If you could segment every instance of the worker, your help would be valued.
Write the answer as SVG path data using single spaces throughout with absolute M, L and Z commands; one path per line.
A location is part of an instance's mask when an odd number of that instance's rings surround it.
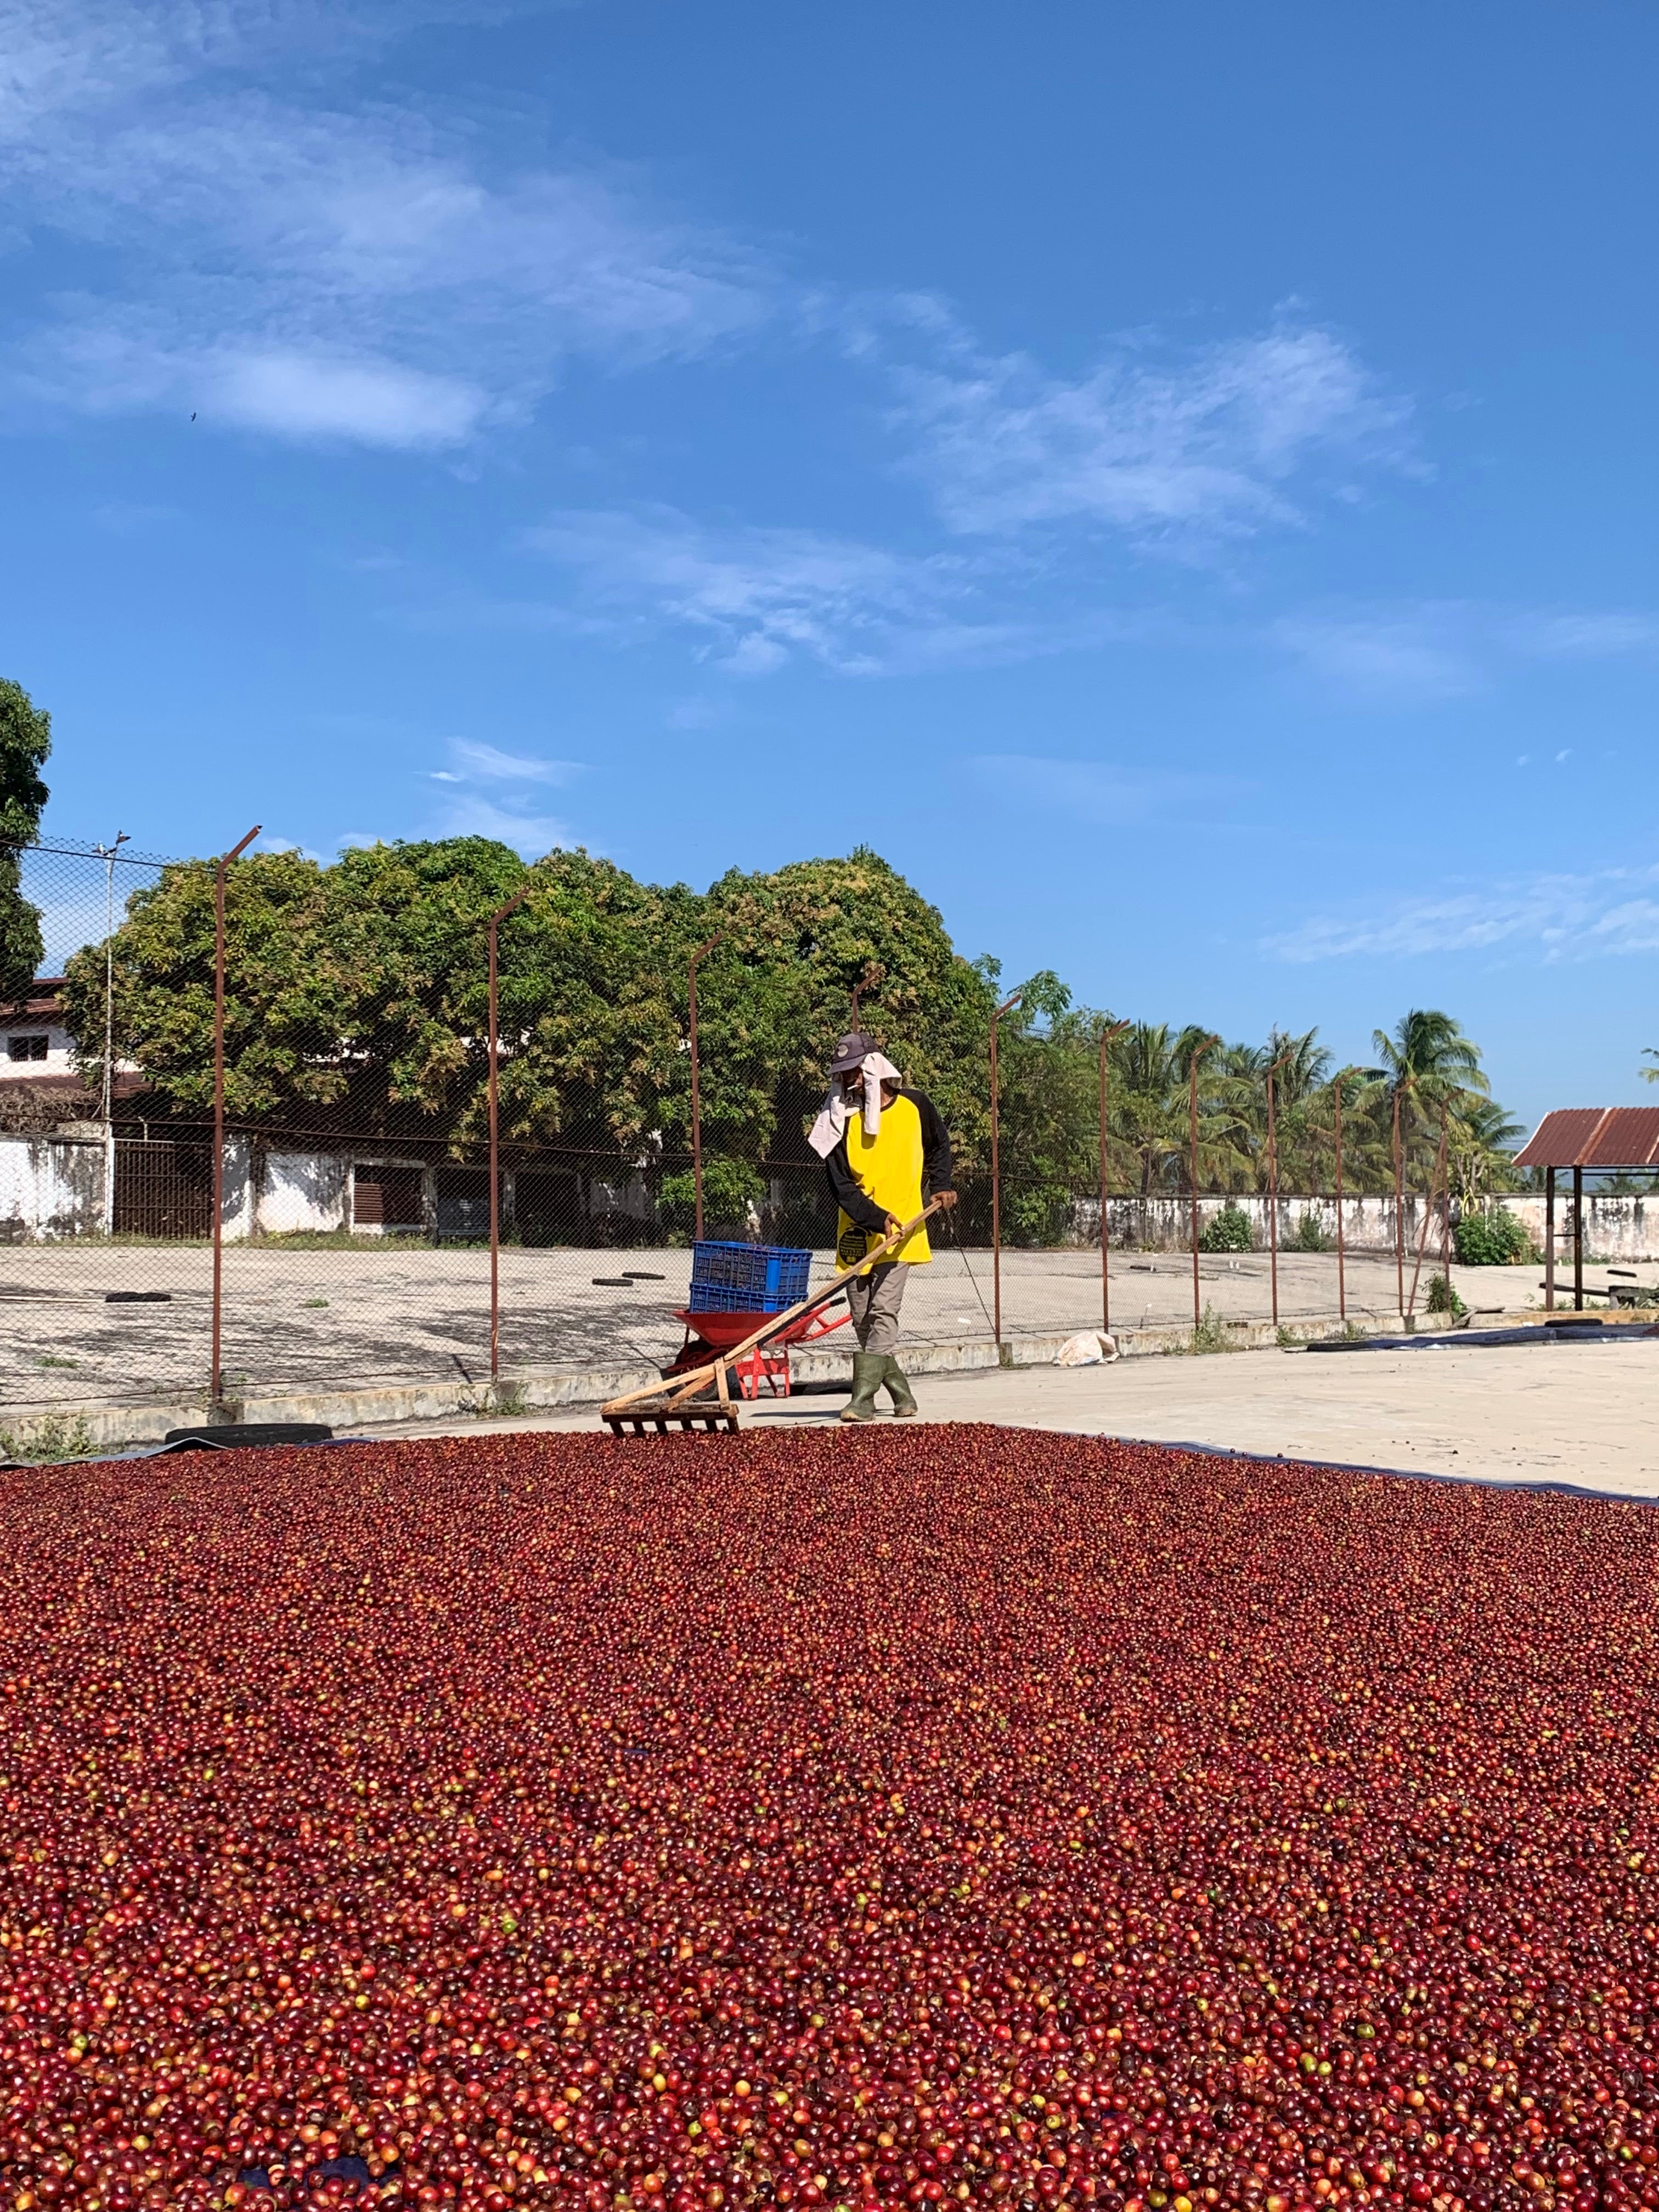
M 809 1136 L 811 1146 L 824 1159 L 830 1188 L 838 1205 L 837 1255 L 842 1268 L 854 1267 L 871 1249 L 921 1212 L 927 1195 L 953 1207 L 951 1142 L 941 1118 L 927 1096 L 904 1085 L 902 1075 L 868 1035 L 855 1030 L 840 1038 L 830 1072 L 830 1091 Z M 839 1418 L 845 1422 L 866 1422 L 875 1419 L 877 1393 L 885 1386 L 897 1419 L 915 1418 L 919 1407 L 896 1357 L 901 1309 L 910 1267 L 930 1261 L 932 1249 L 923 1225 L 888 1256 L 859 1271 L 848 1284 L 848 1298 L 857 1340 L 852 1397 Z

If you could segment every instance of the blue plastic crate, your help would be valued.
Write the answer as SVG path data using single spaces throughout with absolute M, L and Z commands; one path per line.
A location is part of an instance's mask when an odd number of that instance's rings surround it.
M 760 1246 L 738 1242 L 701 1240 L 695 1243 L 689 1310 L 695 1311 L 750 1311 L 761 1314 L 782 1311 L 807 1296 L 811 1255 L 810 1250 Z

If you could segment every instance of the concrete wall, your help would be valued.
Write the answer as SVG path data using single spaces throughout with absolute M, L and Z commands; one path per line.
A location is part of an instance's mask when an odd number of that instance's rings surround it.
M 106 1147 L 101 1139 L 0 1137 L 0 1243 L 42 1242 L 100 1234 L 105 1227 Z

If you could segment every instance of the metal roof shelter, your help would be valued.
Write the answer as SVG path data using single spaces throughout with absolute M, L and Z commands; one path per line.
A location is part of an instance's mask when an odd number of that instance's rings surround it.
M 1547 1310 L 1554 1310 L 1554 1220 L 1555 1181 L 1558 1170 L 1571 1169 L 1573 1178 L 1574 1306 L 1583 1309 L 1583 1181 L 1585 1171 L 1607 1172 L 1659 1167 L 1659 1107 L 1556 1109 L 1547 1115 L 1516 1159 L 1516 1167 L 1544 1167 L 1546 1173 L 1545 1288 Z

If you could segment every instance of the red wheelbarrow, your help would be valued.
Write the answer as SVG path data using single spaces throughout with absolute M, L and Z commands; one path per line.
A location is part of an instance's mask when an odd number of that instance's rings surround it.
M 737 1413 L 728 1393 L 728 1373 L 735 1368 L 743 1379 L 743 1395 L 754 1395 L 763 1376 L 771 1389 L 788 1392 L 787 1355 L 775 1364 L 765 1357 L 769 1350 L 831 1333 L 850 1316 L 827 1322 L 821 1318 L 821 1310 L 845 1291 L 850 1277 L 897 1249 L 945 1200 L 935 1195 L 912 1220 L 897 1226 L 854 1262 L 795 1305 L 771 1316 L 757 1316 L 684 1310 L 678 1315 L 687 1328 L 686 1342 L 678 1360 L 663 1374 L 665 1382 L 629 1392 L 602 1405 L 599 1417 L 614 1435 L 665 1435 L 669 1429 L 738 1431 Z M 732 1349 L 722 1353 L 710 1341 L 719 1334 Z M 697 1358 L 703 1350 L 712 1353 L 706 1362 Z
M 732 1362 L 730 1370 L 744 1400 L 757 1399 L 763 1383 L 772 1396 L 787 1396 L 791 1389 L 788 1346 L 815 1340 L 846 1326 L 851 1316 L 844 1311 L 832 1320 L 822 1307 L 788 1322 L 775 1335 Z M 672 1364 L 661 1370 L 665 1381 L 703 1366 L 722 1354 L 729 1353 L 751 1336 L 761 1317 L 752 1312 L 677 1310 L 674 1316 L 685 1325 L 685 1341 Z

